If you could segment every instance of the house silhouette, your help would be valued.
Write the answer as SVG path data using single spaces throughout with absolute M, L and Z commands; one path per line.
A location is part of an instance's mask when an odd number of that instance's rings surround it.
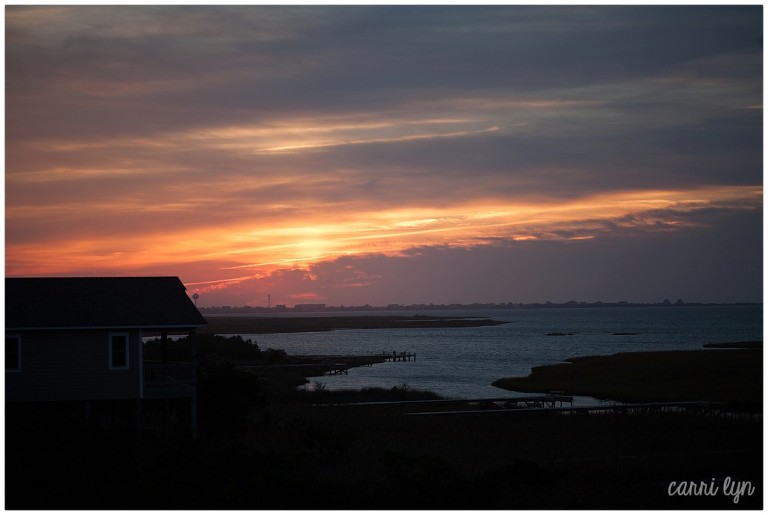
M 137 401 L 137 414 L 141 416 L 141 402 L 145 399 L 189 399 L 192 428 L 196 426 L 196 372 L 194 358 L 188 363 L 168 363 L 165 358 L 159 363 L 146 363 L 143 356 L 143 337 L 160 334 L 165 344 L 170 333 L 190 335 L 191 356 L 194 356 L 194 336 L 196 329 L 207 325 L 205 320 L 186 293 L 185 287 L 177 277 L 60 277 L 54 278 L 6 278 L 5 403 L 82 401 L 87 412 L 92 402 Z

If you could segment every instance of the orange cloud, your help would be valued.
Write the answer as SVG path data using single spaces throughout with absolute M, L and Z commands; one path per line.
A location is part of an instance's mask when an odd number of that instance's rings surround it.
M 493 199 L 439 207 L 376 209 L 325 211 L 323 218 L 307 219 L 303 216 L 272 220 L 267 224 L 256 224 L 248 219 L 231 221 L 226 225 L 206 224 L 204 219 L 190 221 L 187 227 L 171 234 L 161 229 L 126 235 L 117 227 L 113 233 L 90 237 L 52 234 L 43 243 L 8 243 L 6 269 L 8 275 L 47 275 L 87 273 L 95 269 L 117 274 L 130 270 L 184 270 L 198 263 L 218 263 L 207 277 L 190 277 L 190 284 L 208 288 L 227 286 L 284 268 L 305 268 L 314 263 L 345 256 L 372 254 L 398 255 L 413 247 L 434 245 L 471 246 L 496 240 L 587 239 L 599 237 L 602 233 L 635 230 L 677 230 L 699 223 L 685 216 L 705 208 L 758 209 L 762 201 L 762 191 L 753 187 L 734 186 L 680 191 L 631 191 L 601 194 L 568 201 L 505 202 Z M 11 223 L 28 216 L 53 217 L 64 212 L 74 213 L 75 205 L 41 207 L 37 213 L 33 207 L 8 209 L 7 216 Z M 105 203 L 99 210 L 128 210 L 130 205 Z M 251 275 L 232 275 L 232 270 L 251 270 Z

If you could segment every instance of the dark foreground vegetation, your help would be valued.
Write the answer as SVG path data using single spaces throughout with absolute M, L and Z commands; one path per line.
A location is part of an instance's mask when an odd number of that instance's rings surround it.
M 238 369 L 230 353 L 246 353 L 250 361 L 280 357 L 241 340 L 224 341 L 233 348 L 225 353 L 214 339 L 200 356 L 199 385 L 199 436 L 191 438 L 183 406 L 147 403 L 141 434 L 130 421 L 131 404 L 115 403 L 93 409 L 92 415 L 112 414 L 107 429 L 101 417 L 86 418 L 77 405 L 60 405 L 46 410 L 29 406 L 6 406 L 6 508 L 53 509 L 328 509 L 697 508 L 762 508 L 762 418 L 753 414 L 719 416 L 684 413 L 606 414 L 565 414 L 545 412 L 412 416 L 406 407 L 353 406 L 349 402 L 408 400 L 434 397 L 403 386 L 387 390 L 372 389 L 359 392 L 295 391 L 293 379 L 268 378 Z M 719 493 L 713 496 L 669 496 L 671 481 L 717 482 Z M 756 489 L 752 495 L 742 495 L 737 503 L 722 490 L 724 481 L 749 481 Z

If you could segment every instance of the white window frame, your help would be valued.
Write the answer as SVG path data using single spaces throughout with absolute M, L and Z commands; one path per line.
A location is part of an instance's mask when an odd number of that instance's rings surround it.
M 17 348 L 17 363 L 15 368 L 8 368 L 9 365 L 6 361 L 5 366 L 5 371 L 11 373 L 17 373 L 22 371 L 22 340 L 21 335 L 12 334 L 14 335 L 6 335 L 6 344 L 9 339 L 15 339 Z
M 108 342 L 108 366 L 109 370 L 128 370 L 130 367 L 130 342 L 129 333 L 125 332 L 116 332 L 112 333 L 109 333 Z M 113 339 L 116 337 L 125 337 L 125 366 L 113 366 Z

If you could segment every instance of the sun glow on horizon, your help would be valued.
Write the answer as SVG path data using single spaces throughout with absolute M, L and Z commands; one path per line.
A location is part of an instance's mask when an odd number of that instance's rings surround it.
M 377 254 L 397 256 L 413 248 L 428 246 L 472 247 L 504 240 L 518 242 L 537 240 L 588 240 L 619 231 L 642 230 L 675 230 L 696 224 L 681 215 L 695 210 L 713 208 L 758 209 L 762 201 L 762 191 L 751 186 L 719 188 L 702 188 L 694 190 L 630 191 L 596 195 L 568 201 L 557 200 L 504 203 L 492 199 L 440 207 L 344 210 L 343 206 L 321 221 L 311 221 L 300 217 L 274 220 L 255 229 L 253 220 L 231 221 L 224 226 L 201 221 L 171 235 L 164 231 L 145 230 L 131 235 L 119 232 L 100 236 L 57 239 L 52 235 L 43 243 L 10 243 L 7 248 L 7 275 L 62 275 L 102 273 L 118 274 L 135 271 L 174 269 L 191 280 L 190 284 L 211 286 L 229 284 L 289 268 L 307 269 L 310 265 L 340 257 Z M 227 270 L 251 270 L 252 275 L 229 277 Z M 22 213 L 12 210 L 7 213 L 10 218 L 27 214 L 27 209 Z M 200 272 L 201 263 L 207 266 L 209 277 Z M 44 216 L 51 216 L 50 206 Z

